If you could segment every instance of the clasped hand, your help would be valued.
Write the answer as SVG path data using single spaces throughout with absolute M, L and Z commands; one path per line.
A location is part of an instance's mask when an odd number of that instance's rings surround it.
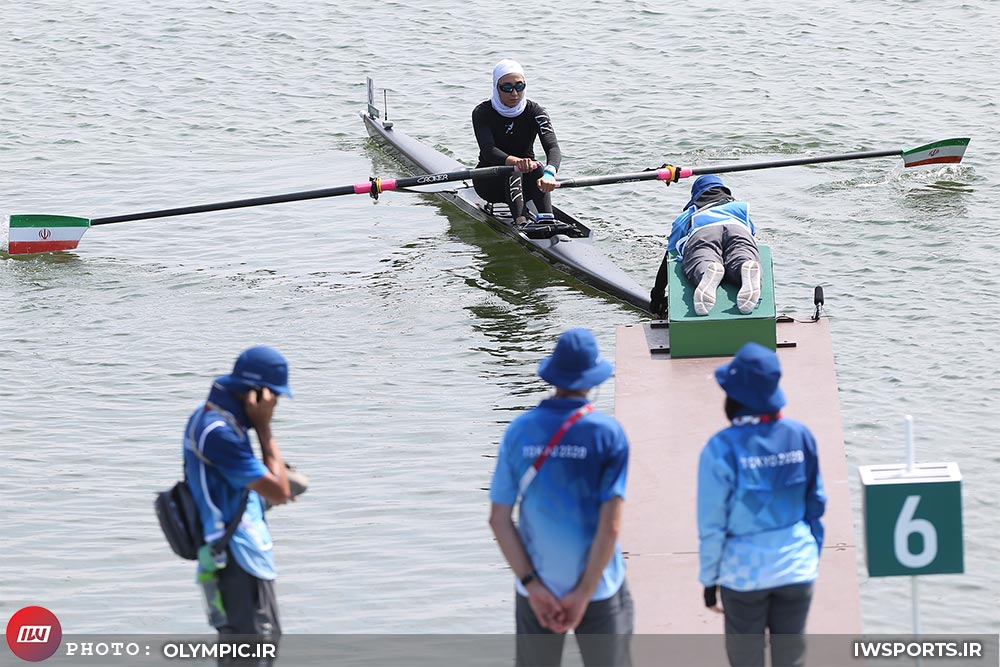
M 573 590 L 561 599 L 557 599 L 541 581 L 536 580 L 527 586 L 529 605 L 540 623 L 543 627 L 556 633 L 564 633 L 577 627 L 581 621 L 589 603 L 589 596 L 578 590 Z

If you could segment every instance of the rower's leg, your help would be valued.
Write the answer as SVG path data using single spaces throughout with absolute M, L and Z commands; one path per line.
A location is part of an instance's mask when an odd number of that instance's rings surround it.
M 487 202 L 493 204 L 508 204 L 508 197 L 509 185 L 507 177 L 501 175 L 484 178 L 474 178 L 472 183 L 477 194 Z
M 536 209 L 539 213 L 549 214 L 553 214 L 552 200 L 551 193 L 544 193 L 538 188 L 537 181 L 543 176 L 543 169 L 540 167 L 533 171 L 523 175 L 522 184 L 525 199 L 534 202 Z
M 508 189 L 506 199 L 512 215 L 514 219 L 515 224 L 523 224 L 526 220 L 525 205 L 523 193 L 523 181 L 521 173 L 513 173 L 508 180 Z

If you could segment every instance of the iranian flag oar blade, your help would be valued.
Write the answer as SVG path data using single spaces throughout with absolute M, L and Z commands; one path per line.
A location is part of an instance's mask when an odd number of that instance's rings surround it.
M 970 142 L 969 138 L 943 140 L 916 148 L 905 150 L 901 153 L 904 161 L 904 167 L 911 167 L 935 164 L 960 163 Z
M 9 227 L 8 251 L 10 255 L 52 252 L 76 248 L 81 238 L 90 226 L 91 221 L 85 218 L 54 215 L 11 215 Z
M 969 137 L 944 140 L 910 149 L 902 149 L 847 153 L 812 157 L 796 158 L 764 162 L 727 164 L 694 168 L 686 168 L 669 166 L 638 172 L 566 179 L 557 182 L 558 187 L 582 187 L 649 180 L 676 180 L 704 174 L 715 174 L 757 170 L 780 167 L 896 156 L 901 156 L 904 161 L 904 167 L 910 167 L 961 162 L 970 141 Z
M 398 179 L 373 179 L 358 184 L 247 199 L 91 219 L 47 214 L 20 214 L 10 216 L 9 255 L 41 253 L 74 249 L 88 228 L 94 226 L 113 223 L 184 215 L 198 213 L 354 194 L 370 194 L 374 199 L 383 192 L 404 190 L 406 188 L 514 173 L 515 168 L 510 166 L 496 166 L 417 176 Z

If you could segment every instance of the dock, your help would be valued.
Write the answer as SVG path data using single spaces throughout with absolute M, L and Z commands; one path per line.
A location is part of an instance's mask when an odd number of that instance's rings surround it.
M 631 444 L 628 484 L 621 540 L 627 559 L 627 575 L 636 606 L 636 634 L 722 634 L 724 617 L 703 607 L 703 588 L 698 580 L 698 539 L 696 515 L 697 468 L 700 452 L 710 436 L 727 425 L 723 407 L 725 395 L 714 379 L 714 370 L 732 357 L 722 356 L 675 358 L 669 353 L 669 328 L 656 322 L 619 326 L 616 338 L 615 416 L 623 424 Z M 813 322 L 791 322 L 779 317 L 776 326 L 777 351 L 783 370 L 781 385 L 789 401 L 782 413 L 807 425 L 816 437 L 822 475 L 828 499 L 824 520 L 825 540 L 806 632 L 810 634 L 860 634 L 862 630 L 857 570 L 858 560 L 830 327 L 825 317 Z

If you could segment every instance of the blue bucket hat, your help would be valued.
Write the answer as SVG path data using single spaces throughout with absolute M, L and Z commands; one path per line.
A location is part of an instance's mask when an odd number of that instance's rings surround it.
M 540 362 L 538 369 L 538 376 L 548 383 L 558 388 L 573 390 L 589 389 L 600 384 L 609 378 L 613 372 L 613 365 L 600 357 L 596 339 L 589 330 L 580 328 L 566 330 L 559 338 L 552 354 Z
M 770 349 L 754 342 L 748 342 L 740 348 L 730 362 L 718 368 L 715 372 L 716 380 L 728 396 L 756 414 L 770 414 L 778 412 L 786 403 L 785 394 L 779 386 L 781 370 L 777 355 Z
M 241 353 L 235 363 L 231 374 L 217 378 L 215 382 L 227 390 L 236 392 L 245 391 L 257 387 L 266 387 L 276 393 L 292 397 L 292 393 L 288 385 L 288 364 L 285 358 L 275 349 L 265 346 L 257 346 L 248 349 Z
M 723 182 L 719 177 L 713 174 L 707 174 L 699 177 L 692 183 L 691 194 L 691 198 L 684 207 L 685 210 L 693 205 L 698 198 L 707 190 L 714 187 L 720 187 L 726 191 L 732 197 L 732 192 Z

